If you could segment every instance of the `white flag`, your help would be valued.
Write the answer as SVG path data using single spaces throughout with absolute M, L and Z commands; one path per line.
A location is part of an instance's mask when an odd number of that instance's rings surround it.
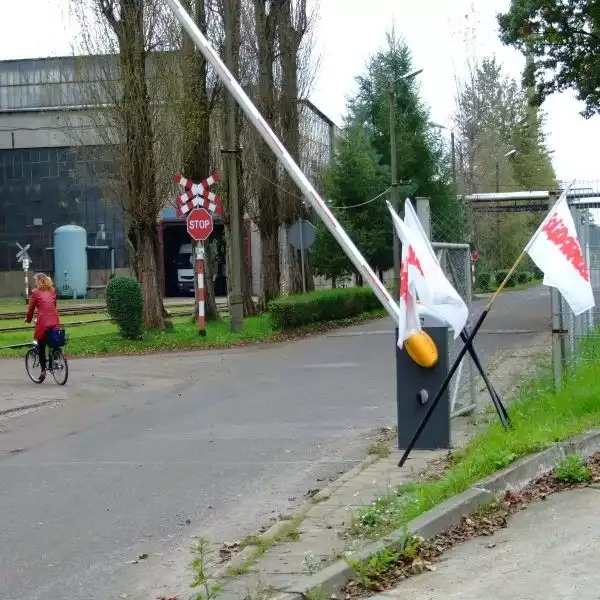
M 402 253 L 400 271 L 400 298 L 399 302 L 400 312 L 398 326 L 399 330 L 398 341 L 398 347 L 403 348 L 403 342 L 413 334 L 421 331 L 420 320 L 417 307 L 417 280 L 422 287 L 423 273 L 411 239 L 411 233 L 393 209 L 391 204 L 387 202 L 392 218 L 396 232 L 402 244 Z
M 595 303 L 588 269 L 578 240 L 575 225 L 568 204 L 567 195 L 572 183 L 563 192 L 560 197 L 527 245 L 525 250 L 536 264 L 544 273 L 544 284 L 558 289 L 571 308 L 574 314 L 578 315 L 594 307 Z
M 453 330 L 455 339 L 459 336 L 466 324 L 469 316 L 469 311 L 467 305 L 446 277 L 438 261 L 434 251 L 424 231 L 416 213 L 409 199 L 405 200 L 405 215 L 404 222 L 411 233 L 416 252 L 420 259 L 426 285 L 422 289 L 418 286 L 417 291 L 420 301 L 428 308 L 444 319 Z M 470 277 L 470 273 L 465 274 Z

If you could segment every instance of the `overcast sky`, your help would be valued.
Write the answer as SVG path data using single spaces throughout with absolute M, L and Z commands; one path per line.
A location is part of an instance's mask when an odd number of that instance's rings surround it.
M 423 99 L 431 106 L 432 120 L 449 125 L 456 91 L 455 77 L 464 73 L 466 15 L 469 23 L 477 25 L 478 52 L 480 56 L 496 54 L 510 74 L 519 77 L 524 62 L 520 54 L 502 46 L 498 39 L 495 14 L 508 8 L 510 0 L 485 0 L 476 2 L 476 18 L 471 17 L 472 0 L 313 0 L 319 2 L 319 19 L 316 28 L 316 52 L 320 59 L 320 69 L 311 97 L 314 103 L 339 124 L 345 108 L 345 97 L 354 90 L 354 77 L 361 72 L 369 56 L 384 44 L 386 31 L 394 27 L 406 40 L 413 53 L 415 67 L 425 69 L 419 77 Z M 69 10 L 69 0 L 0 0 L 0 60 L 70 54 L 71 40 L 76 28 Z M 548 115 L 546 128 L 555 168 L 560 179 L 600 180 L 600 169 L 596 144 L 600 136 L 600 117 L 585 121 L 580 115 L 581 106 L 570 93 L 548 99 L 544 107 Z

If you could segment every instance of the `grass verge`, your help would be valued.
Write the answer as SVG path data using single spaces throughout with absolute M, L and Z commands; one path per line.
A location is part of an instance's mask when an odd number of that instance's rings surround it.
M 165 332 L 156 331 L 146 332 L 141 341 L 123 340 L 117 332 L 117 326 L 111 323 L 97 323 L 68 329 L 68 320 L 65 320 L 70 341 L 65 349 L 70 356 L 86 356 L 140 354 L 144 353 L 201 349 L 215 349 L 237 347 L 254 343 L 284 341 L 322 332 L 337 327 L 343 327 L 385 316 L 384 310 L 376 310 L 348 318 L 309 325 L 285 332 L 275 329 L 268 314 L 245 319 L 244 333 L 238 334 L 230 332 L 228 321 L 219 321 L 207 324 L 207 337 L 199 337 L 196 323 L 185 317 L 173 319 L 173 329 Z M 31 342 L 32 334 L 28 331 L 0 333 L 0 346 Z M 0 350 L 0 358 L 15 357 L 22 357 L 26 349 L 24 348 Z
M 522 387 L 519 398 L 509 407 L 514 428 L 506 432 L 495 422 L 487 426 L 463 449 L 452 455 L 449 467 L 443 476 L 436 480 L 387 490 L 370 505 L 358 509 L 349 530 L 354 536 L 373 539 L 405 526 L 412 520 L 449 498 L 464 491 L 477 481 L 505 467 L 522 456 L 543 450 L 562 440 L 579 434 L 600 424 L 600 364 L 584 362 L 575 367 L 560 389 L 555 393 L 550 372 L 544 372 Z M 587 352 L 595 357 L 600 351 L 600 340 L 592 339 L 586 345 Z
M 600 453 L 596 453 L 586 461 L 576 455 L 570 455 L 557 466 L 553 473 L 546 474 L 533 481 L 520 492 L 507 491 L 503 498 L 498 498 L 488 505 L 481 507 L 469 516 L 463 518 L 461 523 L 445 532 L 427 540 L 411 535 L 407 530 L 399 542 L 383 548 L 365 561 L 346 556 L 346 561 L 354 573 L 354 577 L 342 590 L 345 600 L 356 600 L 370 596 L 375 592 L 381 593 L 399 585 L 402 581 L 425 572 L 437 570 L 435 564 L 447 550 L 456 545 L 481 536 L 489 537 L 509 524 L 510 517 L 535 502 L 545 500 L 547 496 L 562 491 L 581 488 L 589 484 L 597 484 L 600 480 Z M 497 542 L 490 542 L 486 547 L 493 548 Z

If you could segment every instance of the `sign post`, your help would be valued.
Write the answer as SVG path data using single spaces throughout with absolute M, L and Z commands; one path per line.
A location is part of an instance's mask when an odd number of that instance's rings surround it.
M 195 264 L 196 278 L 196 299 L 198 311 L 198 332 L 200 336 L 206 336 L 205 299 L 205 282 L 204 247 L 203 242 L 210 236 L 213 231 L 213 221 L 212 216 L 208 210 L 204 208 L 193 208 L 189 213 L 186 220 L 187 230 L 194 243 Z
M 29 243 L 24 247 L 17 242 L 16 245 L 19 249 L 16 255 L 17 261 L 21 263 L 24 271 L 25 289 L 25 302 L 28 303 L 29 299 L 29 281 L 28 272 L 30 265 L 31 260 L 27 252 L 31 245 Z
M 316 240 L 316 227 L 309 221 L 300 219 L 291 226 L 289 232 L 289 240 L 291 244 L 295 249 L 300 251 L 303 293 L 306 293 L 305 258 L 305 252 L 303 251 L 310 249 Z

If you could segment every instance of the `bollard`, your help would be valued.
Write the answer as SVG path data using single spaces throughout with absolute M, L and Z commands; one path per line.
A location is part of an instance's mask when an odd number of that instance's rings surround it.
M 434 398 L 448 371 L 448 325 L 421 305 L 419 309 L 422 329 L 434 340 L 439 356 L 437 364 L 431 368 L 424 368 L 415 363 L 405 350 L 396 346 L 397 396 L 398 431 L 398 446 L 400 450 L 406 449 L 415 431 L 421 422 L 428 408 L 428 402 Z M 450 449 L 450 408 L 449 393 L 447 389 L 414 448 L 425 450 Z

